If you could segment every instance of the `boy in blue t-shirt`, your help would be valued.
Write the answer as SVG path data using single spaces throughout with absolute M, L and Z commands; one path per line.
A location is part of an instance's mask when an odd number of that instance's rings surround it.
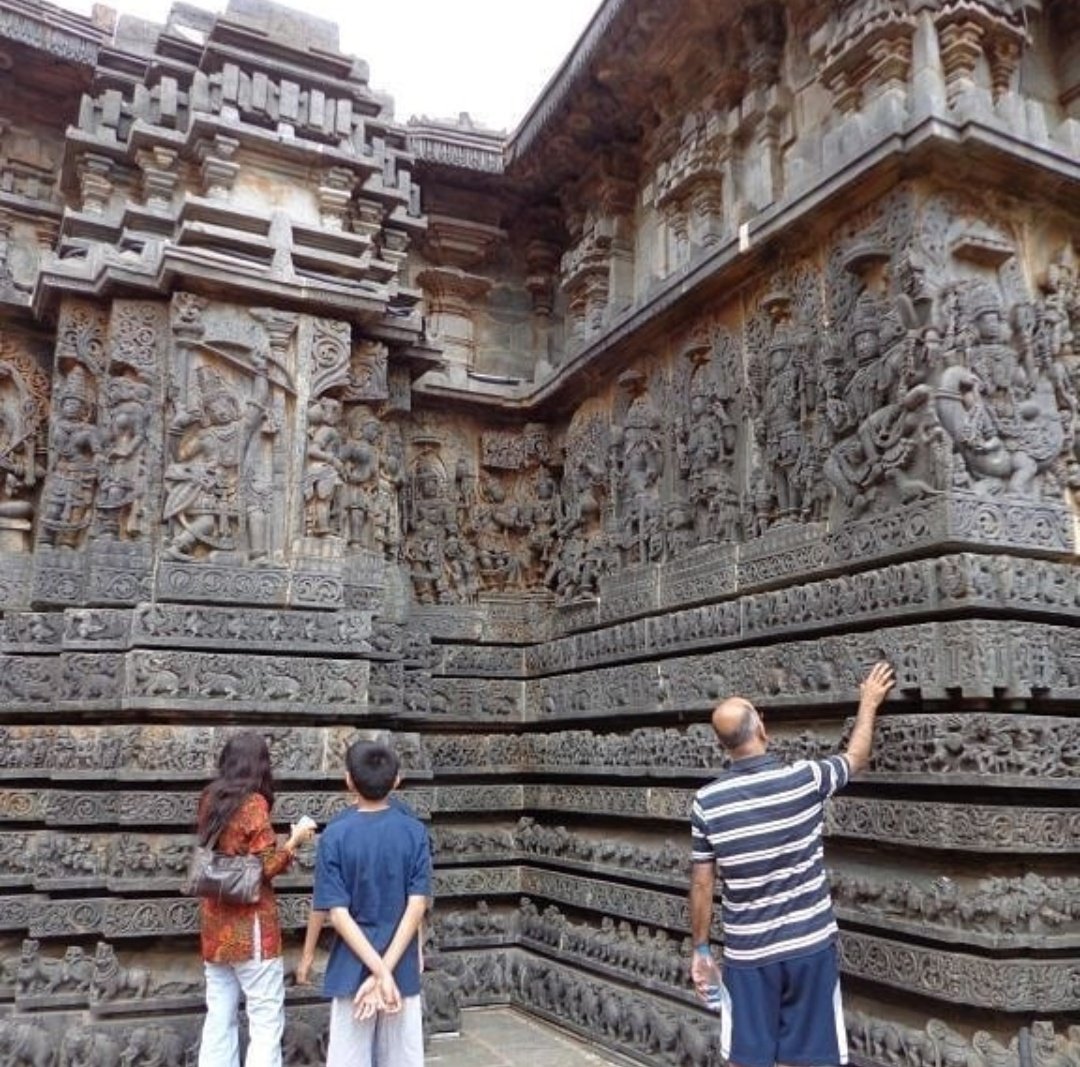
M 357 740 L 346 754 L 346 781 L 355 803 L 334 818 L 319 839 L 312 908 L 328 912 L 337 935 L 328 958 L 323 993 L 332 999 L 327 1067 L 348 1067 L 353 1064 L 376 1062 L 382 1067 L 422 1067 L 423 1056 L 418 932 L 431 888 L 430 855 L 427 831 L 423 824 L 386 799 L 399 780 L 397 756 L 386 745 Z
M 305 986 L 310 984 L 316 961 L 316 953 L 320 936 L 329 917 L 327 912 L 318 910 L 312 907 L 309 912 L 301 954 L 294 973 L 296 986 Z M 388 803 L 410 817 L 420 819 L 419 815 L 399 796 L 392 794 L 386 798 Z M 423 973 L 423 948 L 424 938 L 422 923 L 418 933 L 420 948 L 420 969 Z

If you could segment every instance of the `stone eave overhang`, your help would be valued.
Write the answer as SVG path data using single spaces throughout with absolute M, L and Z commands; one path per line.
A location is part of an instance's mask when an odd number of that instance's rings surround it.
M 610 30 L 616 21 L 646 0 L 604 0 L 578 40 L 517 127 L 510 135 L 481 132 L 435 123 L 409 123 L 410 145 L 419 162 L 431 170 L 497 176 L 506 174 L 511 185 L 514 167 L 536 144 L 540 137 L 556 119 L 609 45 Z
M 526 154 L 556 117 L 609 44 L 610 31 L 617 20 L 625 16 L 643 0 L 603 0 L 577 42 L 507 141 L 505 149 L 506 166 L 510 168 Z
M 748 223 L 742 239 L 728 241 L 660 284 L 645 301 L 630 308 L 590 345 L 578 352 L 541 383 L 493 385 L 477 378 L 467 390 L 435 380 L 417 383 L 417 392 L 446 406 L 497 409 L 526 418 L 567 416 L 584 398 L 597 392 L 618 368 L 668 340 L 720 296 L 729 298 L 792 247 L 811 237 L 807 224 L 812 219 L 815 233 L 833 226 L 910 175 L 941 173 L 953 182 L 969 179 L 980 187 L 1008 188 L 1022 175 L 1025 180 L 1038 183 L 1048 201 L 1069 210 L 1080 191 L 1080 160 L 1061 149 L 1032 145 L 1004 130 L 975 121 L 956 123 L 940 116 L 924 119 L 905 133 L 887 137 L 837 171 L 763 212 Z
M 89 19 L 54 5 L 23 0 L 0 0 L 0 40 L 12 41 L 62 61 L 92 70 L 97 63 L 101 48 L 108 42 L 110 35 L 108 31 L 96 25 Z
M 505 137 L 503 133 L 437 122 L 410 120 L 406 127 L 408 148 L 420 165 L 432 170 L 444 170 L 472 175 L 481 174 L 497 179 L 503 175 L 505 170 L 504 151 Z

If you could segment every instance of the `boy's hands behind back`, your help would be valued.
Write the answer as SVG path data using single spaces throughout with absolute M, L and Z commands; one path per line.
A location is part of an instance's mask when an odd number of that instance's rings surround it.
M 354 1018 L 360 1022 L 372 1017 L 378 1012 L 394 1014 L 401 1010 L 402 1004 L 400 993 L 391 972 L 387 970 L 383 976 L 369 975 L 361 985 L 354 998 Z

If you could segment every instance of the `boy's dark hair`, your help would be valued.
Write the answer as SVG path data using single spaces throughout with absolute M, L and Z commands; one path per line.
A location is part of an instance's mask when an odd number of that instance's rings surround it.
M 376 801 L 384 799 L 394 787 L 399 773 L 399 760 L 395 752 L 386 745 L 368 740 L 358 740 L 349 747 L 346 754 L 346 768 L 356 790 L 365 800 Z

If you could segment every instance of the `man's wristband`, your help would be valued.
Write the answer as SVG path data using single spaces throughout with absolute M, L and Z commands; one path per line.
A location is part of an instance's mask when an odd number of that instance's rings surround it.
M 694 948 L 695 953 L 704 956 L 711 956 L 712 952 L 711 945 L 707 942 L 696 945 Z

